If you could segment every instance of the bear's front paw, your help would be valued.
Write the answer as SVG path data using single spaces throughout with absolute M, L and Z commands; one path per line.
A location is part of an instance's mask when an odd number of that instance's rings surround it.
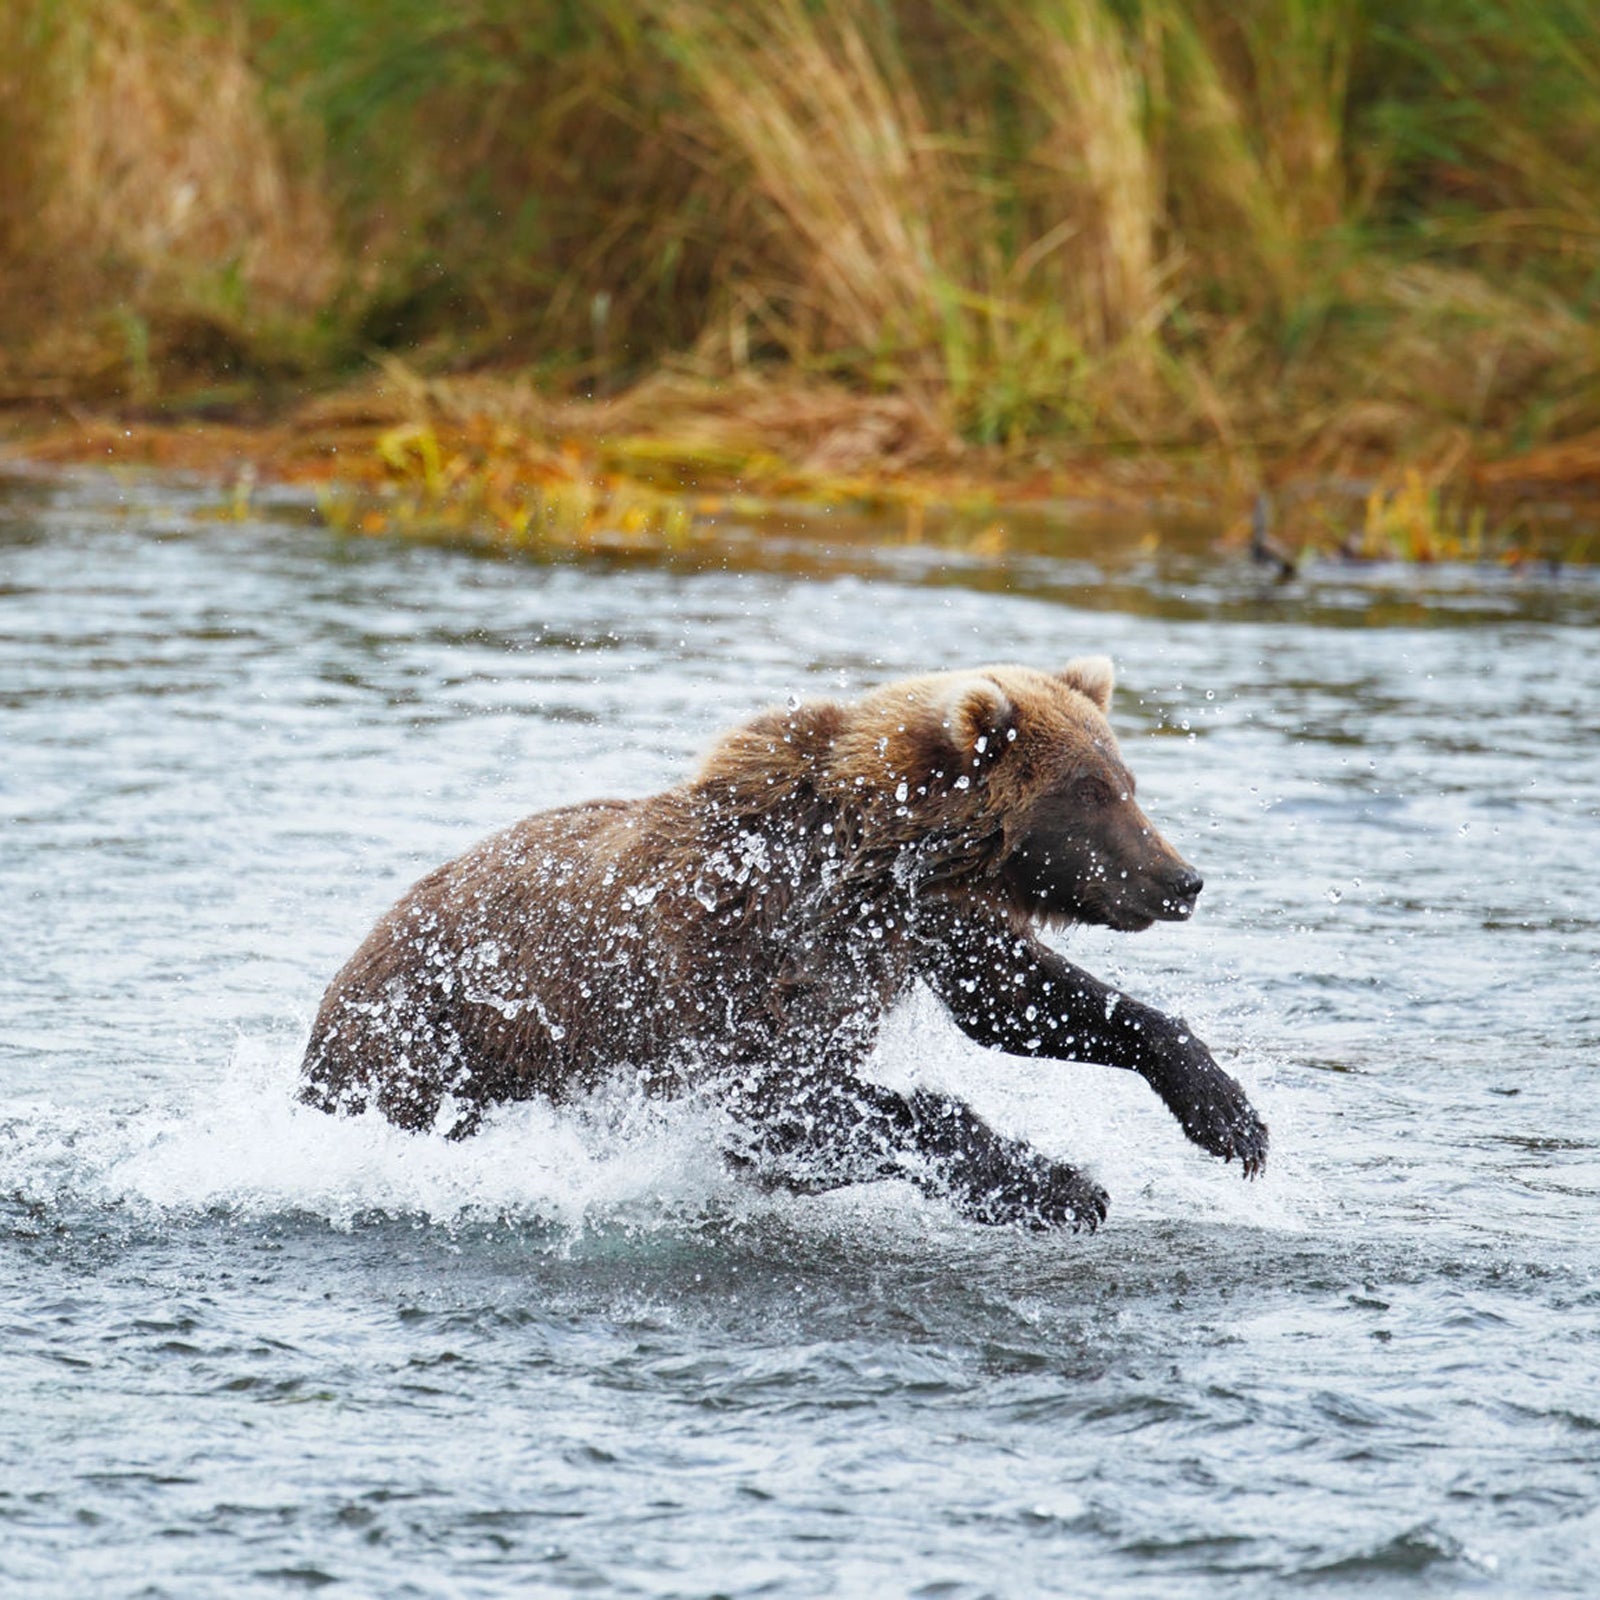
M 987 1183 L 979 1181 L 959 1186 L 953 1196 L 962 1215 L 986 1225 L 1019 1225 L 1034 1231 L 1063 1228 L 1093 1232 L 1107 1214 L 1109 1199 L 1105 1190 L 1073 1167 L 1040 1159 Z
M 1185 1081 L 1183 1096 L 1168 1098 L 1188 1138 L 1210 1153 L 1229 1161 L 1239 1159 L 1245 1178 L 1254 1178 L 1264 1171 L 1268 1147 L 1268 1129 L 1238 1083 L 1210 1061 L 1205 1071 L 1195 1073 Z

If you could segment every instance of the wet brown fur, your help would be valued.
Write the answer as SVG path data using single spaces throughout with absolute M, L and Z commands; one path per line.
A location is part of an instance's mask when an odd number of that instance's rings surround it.
M 1012 665 L 890 683 L 853 703 L 818 702 L 764 713 L 722 738 L 687 783 L 641 800 L 595 802 L 533 815 L 423 878 L 380 922 L 327 990 L 306 1053 L 304 1099 L 329 1110 L 358 1111 L 372 1104 L 401 1126 L 470 1133 L 487 1105 L 538 1095 L 559 1099 L 623 1073 L 662 1093 L 711 1084 L 745 1085 L 784 1070 L 853 1084 L 885 1013 L 920 973 L 939 989 L 943 945 L 1026 936 L 1029 923 L 1080 919 L 1117 922 L 1115 874 L 1102 873 L 1063 899 L 1029 900 L 1014 867 L 1045 806 L 1058 818 L 1088 778 L 1116 798 L 1088 831 L 1121 829 L 1116 847 L 1142 871 L 1188 870 L 1142 816 L 1104 714 L 1111 692 L 1110 662 L 1090 657 L 1054 675 Z M 1005 1049 L 1013 1046 L 958 996 L 946 996 L 963 1027 Z

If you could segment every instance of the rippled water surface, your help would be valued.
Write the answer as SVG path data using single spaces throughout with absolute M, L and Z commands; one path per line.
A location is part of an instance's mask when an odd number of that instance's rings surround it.
M 1600 590 L 1589 580 L 1328 571 L 1278 591 L 1191 541 L 1104 562 L 1082 531 L 1036 538 L 1002 565 L 733 541 L 734 561 L 671 569 L 507 563 L 444 550 L 338 542 L 297 518 L 218 524 L 176 487 L 0 485 L 0 1592 L 10 1595 L 539 1594 L 940 1596 L 1596 1593 L 1600 1573 Z M 1089 1168 L 1113 1193 L 1110 1221 L 1093 1239 L 982 1230 L 896 1184 L 807 1199 L 751 1194 L 724 1172 L 689 1114 L 628 1104 L 512 1110 L 461 1146 L 293 1107 L 296 1062 L 320 989 L 383 908 L 418 874 L 514 816 L 573 797 L 641 793 L 675 780 L 718 728 L 786 695 L 846 692 L 910 670 L 1104 650 L 1120 663 L 1117 723 L 1148 809 L 1209 879 L 1197 921 L 1133 937 L 1075 932 L 1072 957 L 1192 1020 L 1249 1087 L 1273 1127 L 1272 1169 L 1255 1186 L 1190 1147 L 1145 1085 L 1119 1073 L 986 1056 L 921 999 L 891 1024 L 879 1072 L 961 1090 L 997 1123 Z

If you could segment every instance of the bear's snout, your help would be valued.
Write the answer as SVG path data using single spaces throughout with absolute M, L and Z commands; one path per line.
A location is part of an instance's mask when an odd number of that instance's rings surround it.
M 1193 914 L 1197 899 L 1204 886 L 1204 879 L 1193 867 L 1183 863 L 1171 876 L 1165 886 L 1165 904 L 1169 909 L 1165 913 L 1166 920 L 1186 920 Z

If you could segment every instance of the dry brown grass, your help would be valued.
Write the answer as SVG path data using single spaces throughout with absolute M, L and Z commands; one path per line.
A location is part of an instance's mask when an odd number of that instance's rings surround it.
M 16 278 L 33 291 L 18 296 L 12 312 L 36 321 L 38 305 L 57 312 L 64 327 L 33 329 L 28 340 L 36 366 L 118 373 L 134 393 L 150 387 L 165 344 L 210 340 L 225 350 L 229 327 L 308 315 L 326 303 L 342 271 L 309 135 L 298 140 L 268 116 L 263 86 L 247 61 L 243 31 L 237 21 L 185 0 L 13 0 L 2 40 L 11 48 L 2 88 L 4 131 L 26 158 L 0 190 L 0 215 Z M 101 308 L 96 327 L 66 310 L 74 303 Z
M 704 350 L 737 371 L 751 342 L 776 343 L 801 367 L 853 373 L 894 388 L 921 410 L 925 428 L 993 440 L 1019 436 L 1044 423 L 1105 413 L 1134 428 L 1149 401 L 1157 329 L 1165 304 L 1158 252 L 1159 182 L 1144 136 L 1140 66 L 1110 11 L 1094 3 L 1066 9 L 1020 3 L 1001 9 L 1002 26 L 974 17 L 902 23 L 949 38 L 902 39 L 887 8 L 781 0 L 748 11 L 697 0 L 662 0 L 655 10 L 713 123 L 699 139 L 700 160 L 726 184 L 750 191 L 758 245 L 755 273 L 730 286 L 730 320 L 710 325 Z M 917 48 L 977 56 L 1026 85 L 1030 142 L 1010 168 L 995 171 L 993 152 L 1001 143 L 990 112 L 976 96 L 949 104 L 911 69 Z
M 1096 5 L 1051 8 L 1018 7 L 1013 31 L 1016 65 L 1048 130 L 1030 154 L 1034 204 L 1061 220 L 1028 242 L 1006 272 L 1019 287 L 1047 268 L 1050 291 L 1062 297 L 1088 352 L 1102 356 L 1128 340 L 1143 362 L 1163 308 L 1159 236 L 1162 220 L 1162 179 L 1158 151 L 1148 137 L 1145 106 L 1146 67 L 1110 12 Z
M 245 60 L 243 32 L 236 22 L 196 28 L 192 7 L 179 0 L 153 6 L 146 0 L 82 0 L 74 9 L 70 90 L 54 109 L 51 193 L 38 218 L 42 234 L 157 279 L 176 270 L 226 275 L 248 294 L 276 307 L 309 311 L 326 301 L 337 276 L 332 224 L 314 171 L 295 171 L 281 135 L 267 122 L 261 84 Z
M 943 258 L 959 228 L 949 183 L 942 181 L 942 158 L 913 87 L 894 53 L 872 35 L 876 11 L 831 0 L 812 6 L 790 0 L 751 10 L 690 0 L 667 0 L 659 14 L 722 137 L 702 158 L 726 170 L 730 147 L 748 167 L 761 199 L 768 255 L 787 266 L 745 299 L 742 310 L 801 359 L 839 346 L 893 360 L 908 392 L 927 405 L 944 388 L 937 351 L 941 291 L 953 279 Z
M 1392 481 L 1400 463 L 1431 489 L 1524 449 L 1589 437 L 1599 421 L 1600 50 L 1576 0 L 1406 0 L 1393 19 L 1351 0 L 1070 0 L 759 0 L 596 0 L 595 5 L 413 0 L 11 0 L 0 22 L 0 398 L 165 405 L 189 382 L 213 412 L 273 385 L 278 412 L 300 396 L 284 379 L 390 360 L 390 420 L 446 432 L 490 421 L 540 441 L 581 438 L 596 459 L 657 480 L 843 481 L 945 472 L 1071 475 L 1089 458 L 1102 474 L 1200 475 L 1247 499 L 1305 473 Z

